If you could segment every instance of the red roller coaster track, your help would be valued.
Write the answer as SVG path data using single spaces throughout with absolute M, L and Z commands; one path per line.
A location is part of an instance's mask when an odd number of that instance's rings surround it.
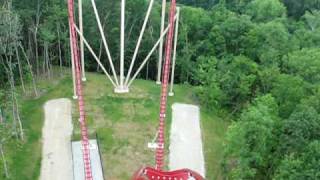
M 71 41 L 71 47 L 73 51 L 73 58 L 75 66 L 76 80 L 76 91 L 78 98 L 78 105 L 80 116 L 80 126 L 81 130 L 82 146 L 83 157 L 85 173 L 85 180 L 93 180 L 90 158 L 90 151 L 89 146 L 88 131 L 86 125 L 85 105 L 84 103 L 82 87 L 81 80 L 81 68 L 79 58 L 79 53 L 77 45 L 77 37 L 74 25 L 74 1 L 72 0 L 68 0 L 68 9 L 69 21 Z
M 202 180 L 203 178 L 197 173 L 193 171 L 188 169 L 184 169 L 170 172 L 163 171 L 163 167 L 165 143 L 164 139 L 166 110 L 167 106 L 167 99 L 169 79 L 170 68 L 172 49 L 173 38 L 174 28 L 174 19 L 176 8 L 176 0 L 171 0 L 171 4 L 169 18 L 169 22 L 170 26 L 169 31 L 167 36 L 165 52 L 165 62 L 163 68 L 163 75 L 161 92 L 160 107 L 159 122 L 158 137 L 157 141 L 158 145 L 156 152 L 155 161 L 156 159 L 156 165 L 155 169 L 148 167 L 143 168 L 138 171 L 133 177 L 134 180 L 155 179 L 180 180 L 187 180 L 191 177 L 196 180 Z M 74 0 L 68 0 L 68 9 L 70 32 L 71 46 L 73 53 L 73 58 L 75 66 L 76 82 L 76 91 L 78 98 L 78 104 L 80 116 L 80 122 L 82 142 L 83 156 L 84 165 L 85 173 L 85 180 L 93 180 L 93 177 L 91 167 L 89 146 L 88 131 L 86 125 L 85 106 L 83 96 L 82 86 L 81 79 L 81 66 L 79 58 L 79 53 L 77 43 L 77 36 L 75 28 L 74 11 Z
M 133 180 L 155 179 L 168 180 L 187 180 L 191 178 L 191 177 L 196 180 L 201 180 L 204 178 L 197 173 L 193 171 L 188 169 L 184 169 L 170 172 L 163 171 L 163 167 L 165 143 L 164 139 L 165 135 L 165 121 L 167 104 L 167 100 L 169 79 L 170 68 L 172 49 L 173 37 L 174 29 L 175 29 L 174 25 L 175 20 L 174 19 L 176 8 L 176 0 L 171 0 L 171 4 L 169 18 L 169 22 L 170 26 L 169 31 L 167 37 L 165 51 L 165 60 L 163 68 L 161 95 L 160 104 L 159 124 L 158 135 L 158 146 L 156 150 L 156 168 L 154 169 L 149 167 L 143 168 L 136 172 L 133 177 Z

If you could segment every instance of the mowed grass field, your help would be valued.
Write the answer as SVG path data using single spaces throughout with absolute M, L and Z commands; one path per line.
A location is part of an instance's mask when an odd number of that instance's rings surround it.
M 113 88 L 104 75 L 92 73 L 88 73 L 87 76 L 88 81 L 84 84 L 84 91 L 86 103 L 87 121 L 89 131 L 92 137 L 96 135 L 98 136 L 102 158 L 105 177 L 110 180 L 120 180 L 130 179 L 131 176 L 139 167 L 147 165 L 154 165 L 154 152 L 147 148 L 147 143 L 154 139 L 158 125 L 160 86 L 156 85 L 154 81 L 138 80 L 134 82 L 129 94 L 113 94 Z M 43 106 L 46 101 L 57 98 L 72 98 L 72 80 L 68 74 L 64 77 L 57 77 L 51 80 L 42 80 L 39 84 L 41 88 L 42 96 L 36 99 L 28 98 L 22 98 L 21 108 L 23 123 L 26 135 L 26 141 L 18 145 L 10 144 L 6 145 L 5 150 L 9 164 L 11 179 L 24 180 L 32 180 L 37 179 L 40 173 L 41 161 L 41 144 L 42 128 L 44 117 Z M 223 145 L 225 133 L 228 125 L 228 121 L 222 118 L 215 116 L 213 112 L 209 112 L 201 108 L 201 120 L 204 145 L 207 179 L 222 179 L 221 163 L 223 152 Z M 194 94 L 194 87 L 187 85 L 175 85 L 175 96 L 168 98 L 169 102 L 167 119 L 166 148 L 168 149 L 169 144 L 168 140 L 170 127 L 171 115 L 171 105 L 176 102 L 183 103 L 197 104 L 196 98 Z M 79 129 L 77 107 L 76 101 L 73 101 L 73 112 L 74 132 L 73 139 L 79 139 Z

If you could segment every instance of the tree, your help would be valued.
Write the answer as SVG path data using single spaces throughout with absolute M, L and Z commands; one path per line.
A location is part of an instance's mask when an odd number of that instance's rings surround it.
M 264 95 L 266 96 L 259 97 L 255 99 L 254 103 L 241 113 L 240 119 L 229 127 L 227 134 L 227 142 L 225 150 L 225 165 L 228 177 L 232 179 L 269 179 L 272 175 L 272 169 L 268 169 L 273 164 L 272 151 L 274 148 L 274 134 L 277 124 L 279 123 L 278 119 L 278 107 L 274 98 L 270 95 Z
M 293 76 L 285 74 L 280 74 L 275 81 L 272 86 L 271 94 L 275 97 L 279 105 L 280 112 L 280 116 L 284 118 L 285 118 L 289 117 L 296 107 L 300 102 L 302 98 L 306 96 L 306 90 L 305 83 L 301 77 L 297 76 Z
M 181 8 L 181 22 L 179 38 L 179 44 L 178 44 L 180 51 L 178 51 L 176 71 L 180 74 L 180 78 L 179 78 L 181 82 L 193 82 L 192 76 L 194 72 L 194 68 L 196 65 L 196 60 L 199 54 L 201 54 L 204 56 L 212 54 L 211 49 L 211 44 L 206 40 L 210 30 L 212 21 L 208 12 L 200 8 L 186 7 Z
M 313 31 L 318 28 L 320 27 L 320 11 L 318 10 L 315 10 L 311 11 L 307 11 L 303 17 L 305 20 L 307 24 L 311 30 L 312 31 Z
M 225 99 L 222 100 L 223 104 L 227 106 L 232 107 L 233 111 L 236 112 L 240 110 L 246 102 L 250 101 L 254 96 L 256 88 L 256 84 L 258 71 L 258 67 L 256 63 L 250 59 L 244 56 L 235 56 L 237 57 L 225 58 L 218 63 L 219 75 L 218 80 L 222 91 L 225 93 Z
M 320 116 L 314 108 L 304 105 L 299 105 L 295 110 L 290 116 L 289 118 L 284 120 L 282 128 L 282 132 L 280 138 L 281 143 L 279 148 L 281 152 L 278 154 L 290 154 L 302 152 L 304 148 L 308 145 L 309 142 L 316 140 L 320 138 Z
M 198 67 L 196 73 L 194 73 L 198 76 L 196 78 L 200 85 L 197 90 L 197 94 L 200 100 L 207 108 L 212 110 L 215 109 L 221 105 L 221 100 L 223 96 L 223 92 L 221 91 L 217 77 L 218 76 L 217 69 L 217 59 L 214 57 L 208 57 L 200 56 L 197 60 L 198 63 Z
M 282 0 L 283 4 L 284 3 L 288 10 L 288 14 L 290 17 L 294 17 L 294 18 L 298 19 L 305 14 L 306 11 L 316 9 L 320 9 L 320 1 L 318 0 L 303 0 L 299 1 L 287 0 Z
M 289 34 L 287 29 L 284 24 L 278 21 L 272 21 L 266 23 L 257 25 L 248 33 L 246 42 L 247 46 L 246 49 L 246 53 L 249 57 L 266 66 L 280 66 L 281 62 L 282 56 L 287 54 L 290 49 L 289 38 Z
M 209 35 L 209 41 L 213 46 L 211 49 L 216 56 L 220 58 L 229 54 L 239 55 L 244 53 L 246 45 L 245 42 L 247 34 L 253 27 L 252 23 L 249 16 L 245 15 L 239 15 L 226 9 L 227 8 L 218 6 L 212 10 L 212 17 L 214 20 L 213 26 Z
M 257 22 L 266 22 L 274 20 L 277 18 L 279 18 L 284 17 L 286 13 L 286 9 L 284 5 L 278 0 L 253 0 L 247 7 L 246 14 L 250 15 L 253 20 Z
M 244 15 L 235 15 L 225 19 L 223 23 L 219 25 L 220 32 L 221 32 L 225 40 L 226 44 L 226 53 L 230 54 L 239 55 L 243 54 L 245 51 L 245 43 L 244 43 L 248 32 L 253 28 L 253 25 L 248 16 Z
M 2 164 L 3 168 L 0 168 L 0 170 L 3 170 L 3 174 L 0 174 L 0 175 L 6 177 L 4 178 L 9 178 L 10 176 L 9 171 L 9 167 L 6 156 L 5 149 L 5 145 L 10 137 L 10 132 L 7 130 L 10 129 L 8 123 L 4 122 L 0 122 L 0 162 L 2 162 Z
M 298 75 L 302 77 L 307 81 L 313 84 L 319 83 L 320 81 L 320 64 L 319 60 L 320 56 L 320 49 L 318 48 L 311 48 L 307 49 L 305 48 L 300 50 L 289 53 L 288 56 L 284 57 L 283 63 L 284 61 L 285 71 L 289 74 Z
M 0 64 L 3 68 L 5 72 L 7 83 L 9 84 L 10 94 L 12 109 L 12 117 L 16 135 L 18 137 L 22 140 L 24 139 L 24 135 L 22 123 L 20 117 L 19 106 L 17 97 L 16 92 L 16 86 L 14 68 L 15 68 L 14 57 L 14 52 L 20 39 L 20 35 L 21 27 L 18 16 L 13 12 L 11 10 L 11 4 L 9 1 L 7 9 L 0 9 L 0 44 L 2 44 L 0 48 Z
M 270 93 L 272 88 L 272 84 L 276 81 L 279 75 L 281 74 L 280 70 L 281 69 L 276 66 L 264 67 L 266 66 L 259 66 L 258 77 L 259 82 L 258 88 L 259 86 L 259 92 L 263 94 Z
M 226 0 L 226 4 L 228 8 L 232 10 L 242 14 L 243 13 L 244 13 L 246 9 L 248 4 L 252 1 L 254 0 Z
M 320 141 L 316 140 L 307 145 L 302 154 L 291 154 L 286 156 L 284 160 L 282 160 L 274 179 L 277 180 L 290 180 L 311 179 L 319 179 L 320 177 L 320 173 L 319 175 L 320 170 L 319 166 L 320 160 Z
M 195 6 L 200 7 L 207 9 L 210 9 L 211 7 L 219 2 L 219 0 L 179 0 L 176 2 L 184 4 L 191 6 Z
M 320 28 L 317 28 L 312 31 L 308 26 L 304 25 L 305 26 L 300 25 L 293 30 L 295 31 L 291 34 L 293 34 L 292 39 L 294 43 L 295 47 L 295 50 L 299 50 L 305 48 L 310 48 L 319 47 L 320 41 Z M 301 22 L 300 24 L 302 24 Z

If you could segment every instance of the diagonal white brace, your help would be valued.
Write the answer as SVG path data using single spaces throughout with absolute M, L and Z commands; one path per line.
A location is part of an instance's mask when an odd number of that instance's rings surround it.
M 130 86 L 140 72 L 144 66 L 150 58 L 153 53 L 156 49 L 160 43 L 160 42 L 164 37 L 167 33 L 169 29 L 170 25 L 168 25 L 166 29 L 163 32 L 159 39 L 155 44 L 151 50 L 142 63 L 132 78 L 129 82 L 127 86 L 130 87 Z M 176 17 L 175 15 L 175 21 L 176 19 L 177 15 Z
M 139 36 L 135 50 L 132 58 L 130 66 L 126 79 L 125 83 L 127 86 L 132 70 L 133 67 L 139 50 L 140 46 L 145 30 L 147 23 L 149 19 L 150 14 L 152 9 L 154 0 L 150 0 L 149 6 L 147 11 L 143 25 Z
M 114 87 L 118 86 L 114 83 L 114 82 L 110 75 L 109 74 L 106 70 L 105 68 L 98 57 L 96 55 L 91 47 L 85 38 L 76 25 L 74 25 L 76 30 L 79 35 L 79 36 L 83 38 L 83 41 L 86 46 L 94 58 L 97 62 L 100 67 L 111 82 Z
M 102 27 L 99 15 L 97 10 L 96 5 L 94 0 L 91 0 L 92 6 L 93 7 L 96 18 L 96 20 L 98 24 L 99 29 L 102 39 L 104 45 L 108 58 L 112 71 L 113 75 L 117 85 L 119 85 L 118 78 L 117 80 L 117 75 L 115 71 L 113 63 L 109 49 L 108 45 L 106 41 L 106 39 L 103 28 Z

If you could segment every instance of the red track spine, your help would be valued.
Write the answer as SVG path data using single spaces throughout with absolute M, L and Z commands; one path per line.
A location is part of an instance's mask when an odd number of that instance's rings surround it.
M 167 37 L 165 53 L 165 60 L 163 68 L 162 85 L 161 91 L 160 108 L 159 122 L 158 137 L 158 147 L 156 150 L 156 169 L 158 170 L 162 170 L 163 168 L 165 141 L 165 121 L 167 104 L 168 88 L 168 87 L 170 68 L 172 49 L 173 38 L 175 21 L 174 19 L 176 8 L 176 0 L 171 0 L 171 4 L 169 18 L 169 24 L 170 26 L 169 31 Z
M 77 45 L 77 37 L 74 25 L 75 25 L 74 16 L 74 0 L 68 0 L 68 8 L 69 22 L 71 38 L 71 47 L 73 51 L 74 62 L 75 66 L 76 78 L 76 90 L 78 97 L 78 103 L 80 118 L 80 123 L 82 142 L 82 146 L 83 158 L 85 173 L 85 180 L 93 180 L 93 178 L 91 168 L 90 155 L 90 151 L 88 135 L 88 131 L 86 125 L 85 105 L 84 103 L 82 87 L 81 78 L 81 68 L 79 58 L 79 53 Z

